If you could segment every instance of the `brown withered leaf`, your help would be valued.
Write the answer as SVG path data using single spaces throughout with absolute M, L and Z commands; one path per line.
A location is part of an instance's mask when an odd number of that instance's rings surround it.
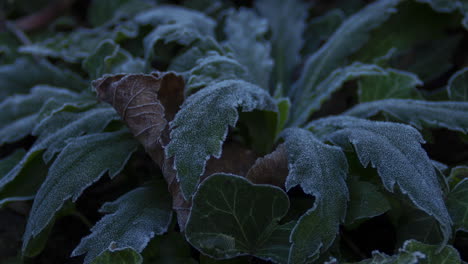
M 277 147 L 275 151 L 265 156 L 258 159 L 248 172 L 246 178 L 254 183 L 259 184 L 269 184 L 277 186 L 283 189 L 285 188 L 285 180 L 289 173 L 288 169 L 287 152 L 283 143 Z
M 100 99 L 111 104 L 116 110 L 127 125 L 132 133 L 143 145 L 146 151 L 157 165 L 161 168 L 169 190 L 173 199 L 173 208 L 177 214 L 179 226 L 183 231 L 189 214 L 191 205 L 189 201 L 184 200 L 179 184 L 176 179 L 176 173 L 173 167 L 173 159 L 166 159 L 163 146 L 167 144 L 169 139 L 169 133 L 167 123 L 173 119 L 184 99 L 184 81 L 182 77 L 173 73 L 153 73 L 151 74 L 127 74 L 107 75 L 97 80 L 92 83 L 96 90 Z
M 108 75 L 101 78 L 92 83 L 96 90 L 100 99 L 111 104 L 116 110 L 128 126 L 133 135 L 147 148 L 153 149 L 157 145 L 162 133 L 179 108 L 183 100 L 183 96 L 184 82 L 182 77 L 172 73 L 154 73 L 152 74 L 126 74 Z

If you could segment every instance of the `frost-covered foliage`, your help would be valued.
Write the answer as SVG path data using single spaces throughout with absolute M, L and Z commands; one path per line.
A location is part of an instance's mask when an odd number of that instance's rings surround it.
M 242 1 L 196 0 L 182 1 L 126 0 L 91 0 L 46 7 L 47 1 L 6 1 L 0 14 L 9 21 L 0 27 L 0 220 L 11 211 L 22 213 L 24 225 L 12 229 L 19 243 L 8 236 L 0 236 L 0 263 L 66 263 L 69 257 L 80 263 L 202 263 L 273 263 L 284 264 L 323 263 L 460 263 L 467 260 L 468 216 L 468 56 L 464 49 L 468 35 L 468 3 L 463 0 L 400 0 L 352 1 L 257 0 L 247 5 Z M 53 12 L 57 6 L 70 9 L 52 22 L 42 12 Z M 32 12 L 47 21 L 30 26 L 24 17 Z M 3 245 L 14 245 L 14 253 L 3 258 Z

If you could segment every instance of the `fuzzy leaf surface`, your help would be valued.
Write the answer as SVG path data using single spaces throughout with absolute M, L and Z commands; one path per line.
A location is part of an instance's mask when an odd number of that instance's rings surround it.
M 212 156 L 218 159 L 221 155 L 223 143 L 227 135 L 229 125 L 234 128 L 239 117 L 238 108 L 245 112 L 250 112 L 256 109 L 259 110 L 277 112 L 277 107 L 274 101 L 266 91 L 255 85 L 239 80 L 230 80 L 214 84 L 199 91 L 186 100 L 170 125 L 172 130 L 170 136 L 171 140 L 165 150 L 168 157 L 174 157 L 174 167 L 177 171 L 177 178 L 180 182 L 182 191 L 186 199 L 192 196 L 199 181 L 199 177 L 204 173 L 206 161 Z
M 450 214 L 454 223 L 455 230 L 460 230 L 468 232 L 468 179 L 464 179 L 455 186 L 450 192 L 448 196 L 447 205 Z
M 33 132 L 38 138 L 35 143 L 28 151 L 21 161 L 4 176 L 0 180 L 0 195 L 12 188 L 15 184 L 17 178 L 32 177 L 32 174 L 25 171 L 31 162 L 35 159 L 37 155 L 41 155 L 46 163 L 52 160 L 55 154 L 63 149 L 67 145 L 66 141 L 71 138 L 79 136 L 86 133 L 96 133 L 102 131 L 109 123 L 109 122 L 118 118 L 114 110 L 110 108 L 96 108 L 83 112 L 71 112 L 65 111 L 57 112 L 40 122 L 35 128 Z M 20 180 L 26 184 L 28 180 Z
M 359 104 L 344 113 L 346 115 L 364 118 L 369 118 L 377 115 L 381 113 L 389 119 L 409 124 L 419 129 L 425 127 L 434 128 L 444 128 L 465 133 L 468 133 L 468 102 L 456 102 L 446 101 L 434 102 L 418 100 L 402 99 L 387 99 Z
M 284 89 L 289 89 L 290 79 L 295 68 L 300 62 L 300 51 L 303 45 L 303 34 L 305 27 L 305 22 L 309 5 L 304 2 L 297 0 L 286 1 L 278 0 L 262 0 L 254 2 L 261 15 L 268 19 L 268 23 L 272 32 L 271 43 L 272 41 L 272 55 L 274 59 L 273 73 L 274 83 Z
M 358 12 L 346 19 L 325 44 L 306 61 L 299 80 L 294 84 L 294 88 L 290 94 L 293 98 L 294 102 L 304 102 L 312 94 L 316 93 L 316 86 L 332 72 L 336 68 L 343 64 L 346 57 L 350 55 L 366 43 L 369 37 L 369 32 L 381 24 L 395 11 L 395 7 L 399 1 L 397 0 L 382 0 L 369 4 Z
M 347 203 L 349 196 L 345 180 L 347 174 L 348 166 L 345 155 L 340 148 L 322 143 L 309 131 L 297 128 L 290 128 L 283 132 L 289 165 L 289 174 L 286 180 L 286 186 L 287 190 L 299 185 L 305 193 L 315 196 L 315 201 L 312 208 L 299 218 L 298 222 L 294 228 L 290 238 L 292 242 L 291 251 L 289 257 L 289 263 L 309 263 L 315 260 L 320 253 L 328 249 L 332 244 L 338 232 L 340 223 L 345 219 Z
M 171 198 L 163 181 L 156 181 L 146 186 L 135 189 L 122 196 L 115 201 L 106 203 L 101 207 L 100 212 L 106 214 L 91 230 L 91 234 L 84 238 L 73 252 L 72 257 L 86 253 L 84 264 L 88 264 L 108 250 L 113 251 L 131 249 L 140 254 L 155 235 L 160 235 L 166 232 L 169 226 L 172 217 Z
M 449 81 L 447 87 L 449 99 L 453 101 L 468 101 L 468 67 L 459 71 L 452 76 Z
M 270 56 L 271 46 L 269 42 L 264 39 L 265 35 L 268 30 L 268 24 L 267 20 L 258 16 L 251 10 L 244 8 L 242 8 L 237 11 L 231 9 L 226 19 L 226 25 L 224 29 L 227 38 L 226 43 L 233 49 L 235 58 L 248 69 L 249 77 L 247 81 L 254 83 L 267 90 L 269 86 L 270 75 L 274 64 L 272 59 Z
M 194 197 L 192 210 L 186 228 L 186 236 L 188 241 L 200 251 L 212 257 L 221 259 L 237 257 L 243 255 L 253 255 L 265 260 L 271 260 L 276 263 L 286 263 L 289 250 L 288 238 L 294 223 L 279 225 L 279 221 L 287 212 L 289 208 L 289 200 L 286 194 L 280 189 L 273 186 L 252 184 L 243 177 L 227 174 L 214 174 L 201 183 Z
M 24 53 L 40 56 L 45 56 L 62 59 L 67 62 L 74 63 L 80 62 L 92 54 L 102 41 L 106 39 L 110 39 L 118 41 L 128 38 L 135 38 L 138 34 L 138 25 L 131 21 L 127 22 L 122 22 L 115 25 L 109 25 L 97 28 L 89 29 L 84 28 L 75 30 L 69 33 L 57 34 L 52 37 L 39 42 L 21 47 L 19 50 Z
M 72 139 L 58 156 L 50 168 L 46 179 L 37 193 L 31 210 L 23 239 L 23 252 L 28 246 L 29 241 L 40 233 L 53 219 L 55 215 L 63 206 L 65 201 L 69 200 L 76 201 L 83 191 L 101 177 L 108 171 L 111 178 L 117 175 L 123 168 L 132 153 L 136 150 L 137 142 L 125 131 L 119 131 L 117 132 L 92 134 Z
M 395 189 L 396 184 L 404 194 L 409 196 L 414 205 L 435 218 L 439 223 L 444 236 L 443 245 L 447 243 L 451 233 L 451 220 L 446 207 L 440 185 L 432 163 L 427 154 L 421 146 L 424 141 L 420 133 L 415 129 L 407 125 L 387 122 L 370 121 L 358 118 L 342 116 L 325 118 L 314 121 L 309 124 L 309 128 L 318 131 L 327 132 L 324 138 L 348 150 L 354 148 L 362 165 L 366 168 L 369 164 L 376 168 L 385 188 L 392 193 Z

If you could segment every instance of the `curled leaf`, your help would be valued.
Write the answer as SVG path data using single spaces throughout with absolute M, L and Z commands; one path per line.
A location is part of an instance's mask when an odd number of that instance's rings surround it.
M 284 188 L 286 179 L 289 173 L 288 169 L 288 165 L 287 154 L 284 144 L 282 144 L 277 147 L 275 151 L 260 158 L 258 158 L 254 165 L 250 169 L 247 174 L 246 178 L 254 183 L 259 184 L 269 184 Z

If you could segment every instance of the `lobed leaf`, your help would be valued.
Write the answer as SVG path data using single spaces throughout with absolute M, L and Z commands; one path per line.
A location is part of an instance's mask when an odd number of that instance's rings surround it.
M 267 185 L 256 185 L 239 176 L 226 174 L 213 174 L 201 183 L 193 199 L 193 204 L 186 229 L 186 238 L 191 244 L 203 253 L 218 259 L 231 258 L 244 255 L 252 255 L 265 260 L 269 260 L 275 263 L 286 263 L 289 250 L 288 238 L 294 223 L 279 225 L 279 220 L 287 213 L 289 206 L 289 200 L 286 194 L 279 188 Z
M 238 62 L 246 67 L 248 75 L 247 81 L 254 83 L 268 91 L 270 76 L 274 63 L 270 56 L 271 46 L 264 38 L 268 30 L 268 25 L 267 20 L 258 16 L 250 9 L 242 8 L 237 11 L 231 9 L 228 13 L 224 30 L 227 38 L 225 42 L 234 52 L 234 56 Z
M 30 240 L 35 237 L 53 220 L 55 215 L 63 206 L 65 202 L 70 199 L 75 202 L 84 190 L 100 178 L 108 171 L 111 178 L 115 177 L 122 169 L 128 160 L 131 154 L 136 150 L 137 144 L 126 131 L 120 131 L 116 132 L 92 134 L 72 139 L 58 156 L 50 168 L 46 179 L 38 191 L 31 209 L 23 240 L 23 252 L 27 250 Z
M 458 131 L 464 133 L 468 133 L 468 103 L 464 102 L 434 102 L 418 100 L 398 99 L 388 99 L 359 104 L 344 113 L 344 115 L 353 116 L 363 118 L 369 118 L 377 115 L 381 113 L 389 119 L 398 121 L 409 124 L 419 129 L 425 127 L 434 128 L 446 128 L 450 130 Z
M 448 94 L 449 99 L 453 101 L 468 101 L 468 67 L 466 67 L 454 74 L 450 79 L 447 86 Z
M 319 131 L 328 131 L 324 138 L 348 150 L 353 146 L 363 167 L 367 167 L 370 163 L 372 167 L 376 168 L 385 188 L 391 192 L 395 191 L 395 185 L 410 198 L 413 204 L 428 214 L 436 218 L 444 235 L 442 246 L 446 244 L 451 234 L 451 220 L 444 202 L 443 194 L 431 161 L 420 144 L 425 142 L 420 133 L 412 127 L 406 125 L 387 122 L 370 121 L 351 117 L 342 116 L 325 118 L 314 121 L 309 124 L 307 128 Z
M 274 101 L 267 92 L 255 85 L 239 80 L 229 80 L 214 84 L 199 91 L 186 100 L 170 125 L 172 130 L 170 134 L 171 141 L 165 148 L 167 157 L 174 157 L 174 167 L 177 172 L 177 178 L 181 185 L 181 189 L 185 199 L 189 199 L 192 195 L 199 181 L 199 177 L 204 173 L 206 161 L 212 156 L 218 159 L 221 155 L 222 145 L 227 135 L 228 127 L 236 125 L 238 118 L 238 108 L 241 108 L 243 112 L 250 112 L 256 109 L 259 110 L 277 112 L 277 107 Z
M 400 2 L 397 0 L 380 0 L 373 3 L 369 4 L 363 9 L 346 19 L 325 44 L 306 61 L 299 80 L 295 83 L 290 95 L 295 103 L 303 104 L 313 94 L 318 93 L 317 89 L 317 85 L 329 75 L 335 69 L 344 63 L 344 60 L 368 41 L 370 31 L 378 26 L 382 23 L 395 11 L 395 6 Z
M 319 141 L 313 134 L 306 130 L 297 128 L 291 128 L 283 131 L 288 158 L 289 175 L 286 180 L 286 186 L 287 190 L 299 185 L 306 194 L 315 196 L 314 206 L 301 216 L 293 230 L 290 239 L 292 243 L 289 259 L 289 263 L 309 263 L 317 259 L 318 255 L 328 249 L 332 244 L 338 232 L 340 223 L 345 219 L 347 203 L 349 196 L 345 180 L 347 175 L 348 165 L 344 153 L 337 147 L 327 145 Z
M 166 232 L 171 222 L 172 215 L 170 194 L 167 191 L 165 182 L 157 181 L 146 186 L 137 188 L 122 196 L 115 201 L 106 203 L 101 207 L 100 212 L 106 214 L 91 230 L 91 234 L 82 239 L 80 243 L 72 253 L 72 257 L 86 253 L 84 264 L 93 263 L 107 255 L 107 251 L 113 252 L 127 249 L 131 249 L 134 255 L 141 257 L 138 253 L 141 253 L 155 235 L 160 235 Z
M 300 62 L 300 51 L 303 45 L 303 34 L 305 27 L 305 22 L 309 5 L 304 2 L 297 0 L 284 1 L 278 0 L 261 0 L 255 2 L 256 7 L 261 15 L 267 19 L 272 33 L 271 41 L 272 43 L 272 55 L 274 59 L 273 74 L 273 83 L 281 88 L 281 96 L 289 87 L 291 77 L 295 68 Z

